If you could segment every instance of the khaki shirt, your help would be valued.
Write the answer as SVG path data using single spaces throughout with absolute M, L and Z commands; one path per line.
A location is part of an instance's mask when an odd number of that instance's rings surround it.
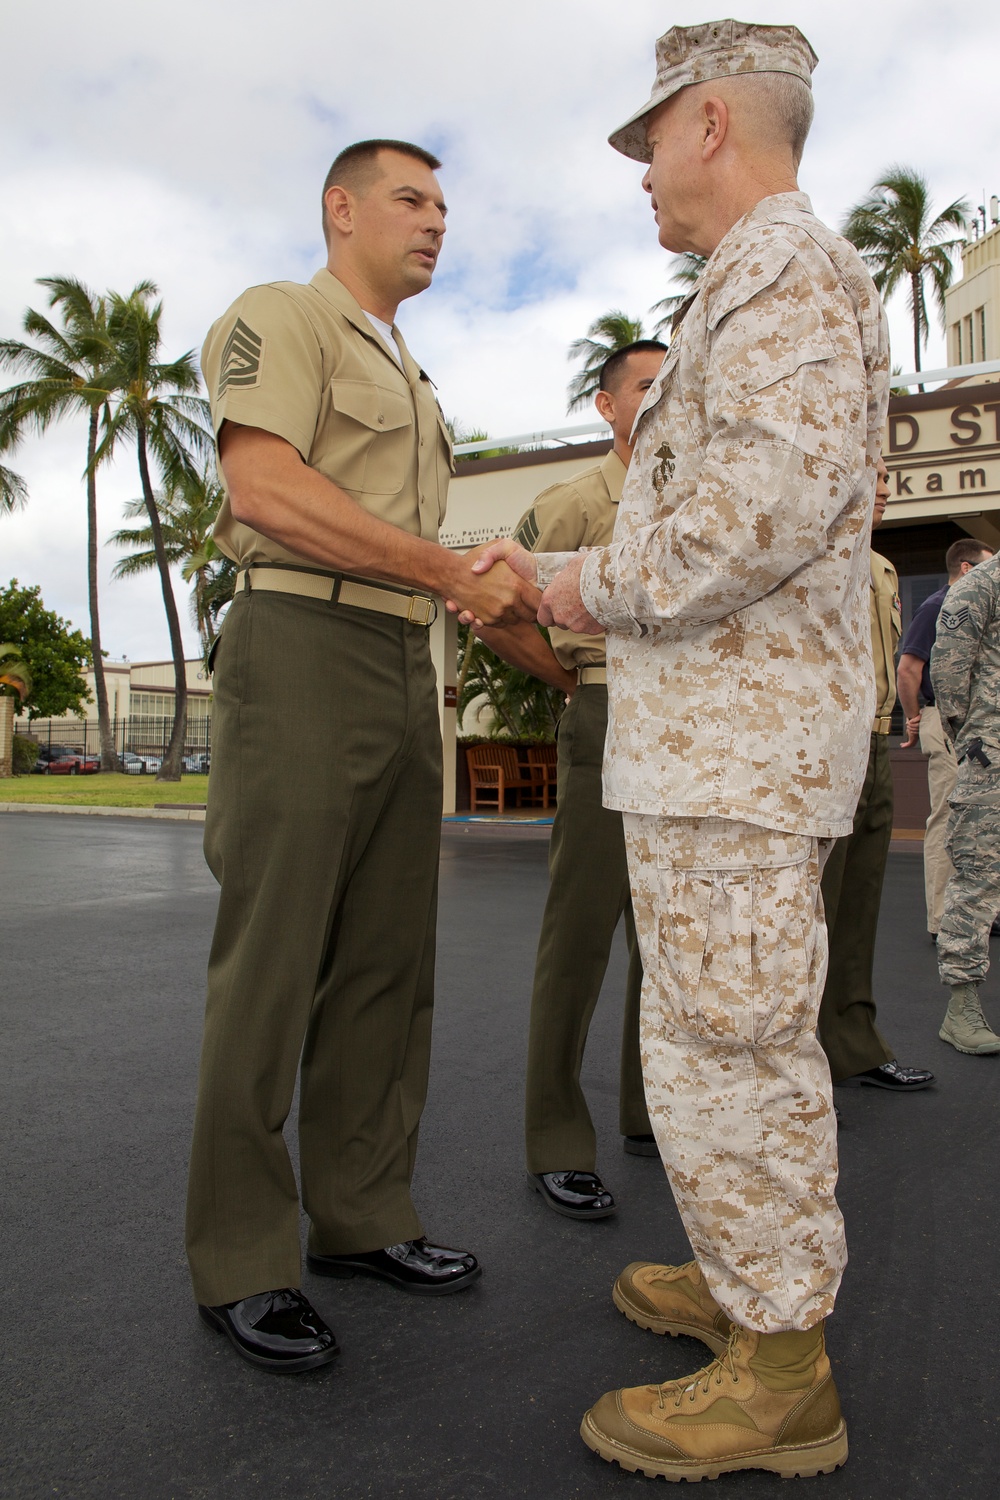
M 612 540 L 618 507 L 627 470 L 619 456 L 612 449 L 600 463 L 542 492 L 519 522 L 513 534 L 515 539 L 529 551 L 546 553 L 567 551 L 606 545 Z M 550 644 L 561 666 L 570 671 L 585 665 L 605 665 L 605 636 L 579 634 L 553 626 L 549 630 Z
M 402 365 L 395 360 L 352 294 L 325 268 L 306 285 L 286 282 L 250 287 L 210 329 L 201 357 L 216 435 L 225 419 L 274 433 L 295 446 L 305 462 L 339 486 L 370 513 L 414 535 L 435 541 L 445 508 L 449 475 L 453 468 L 449 435 L 428 376 L 414 361 L 397 333 Z M 310 563 L 235 519 L 226 494 L 213 534 L 220 549 L 242 567 L 255 562 Z
M 605 804 L 613 809 L 662 816 L 719 816 L 819 838 L 849 834 L 868 759 L 875 700 L 868 601 L 870 537 L 877 463 L 889 393 L 889 348 L 886 314 L 856 249 L 817 220 L 804 193 L 766 198 L 732 228 L 710 257 L 660 370 L 638 413 L 633 452 L 612 545 L 588 553 L 581 572 L 582 600 L 607 631 L 610 717 L 605 767 Z M 548 582 L 552 568 L 539 564 L 540 582 Z
M 895 659 L 902 632 L 901 610 L 896 570 L 887 559 L 873 550 L 870 555 L 870 622 L 875 681 L 875 721 L 890 716 L 896 701 Z

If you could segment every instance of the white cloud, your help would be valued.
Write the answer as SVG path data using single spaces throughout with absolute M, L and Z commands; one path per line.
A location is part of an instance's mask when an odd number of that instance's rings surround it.
M 424 141 L 446 160 L 441 177 L 452 213 L 439 282 L 400 316 L 410 344 L 436 379 L 445 409 L 496 434 L 565 423 L 566 346 L 610 305 L 641 315 L 664 291 L 666 258 L 657 246 L 638 168 L 606 147 L 606 133 L 648 96 L 654 37 L 667 26 L 712 19 L 714 7 L 636 0 L 612 10 L 599 0 L 511 0 L 503 7 L 438 0 L 350 8 L 302 0 L 176 0 L 169 8 L 108 0 L 96 11 L 66 0 L 18 8 L 5 20 L 5 84 L 0 109 L 7 146 L 0 170 L 5 229 L 0 250 L 0 331 L 16 334 L 25 305 L 42 301 L 35 277 L 62 272 L 120 290 L 151 276 L 163 291 L 169 352 L 199 345 L 209 323 L 247 283 L 284 277 L 306 279 L 323 257 L 318 225 L 319 185 L 331 157 L 348 140 L 383 133 Z M 949 11 L 931 0 L 844 0 L 838 5 L 767 1 L 747 10 L 756 20 L 799 23 L 821 56 L 815 79 L 818 116 L 801 175 L 819 213 L 834 225 L 887 165 L 900 160 L 925 172 L 937 205 L 999 189 L 994 165 L 1000 102 L 993 75 L 1000 37 L 1000 13 L 982 0 Z M 19 455 L 33 494 L 28 512 L 0 523 L 0 576 L 41 583 L 46 602 L 86 628 L 86 602 L 81 457 L 83 433 L 66 426 Z M 103 586 L 108 649 L 135 657 L 167 654 L 156 581 Z M 125 458 L 101 484 L 102 528 L 110 533 L 137 486 Z M 910 365 L 906 309 L 891 309 L 897 361 Z M 944 347 L 936 333 L 927 357 L 937 363 Z

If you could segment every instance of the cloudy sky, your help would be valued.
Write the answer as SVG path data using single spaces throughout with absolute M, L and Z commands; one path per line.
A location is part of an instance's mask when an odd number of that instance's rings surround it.
M 441 155 L 450 216 L 442 261 L 433 290 L 402 308 L 399 320 L 411 347 L 434 377 L 446 412 L 495 435 L 566 424 L 566 347 L 611 306 L 642 316 L 666 290 L 666 254 L 659 249 L 638 166 L 610 151 L 605 136 L 649 96 L 654 37 L 669 26 L 715 19 L 714 5 L 637 0 L 508 0 L 502 7 L 471 0 L 385 0 L 364 4 L 253 0 L 105 0 L 97 7 L 50 0 L 45 5 L 9 7 L 0 33 L 7 62 L 0 108 L 6 144 L 0 162 L 0 331 L 17 337 L 25 306 L 44 304 L 35 277 L 68 273 L 103 291 L 152 277 L 163 292 L 168 355 L 199 347 L 209 324 L 246 285 L 274 279 L 307 279 L 324 260 L 317 199 L 326 167 L 343 144 L 377 134 L 416 140 Z M 841 0 L 839 4 L 759 1 L 740 18 L 799 24 L 821 58 L 814 79 L 818 115 L 800 176 L 820 215 L 834 225 L 889 164 L 901 162 L 925 173 L 937 206 L 998 191 L 1000 7 L 982 0 L 951 8 L 932 0 Z M 82 424 L 67 423 L 16 455 L 32 496 L 24 513 L 0 520 L 0 578 L 40 584 L 45 602 L 86 630 Z M 111 655 L 136 660 L 168 653 L 155 582 L 111 583 L 112 548 L 102 560 L 104 642 Z M 120 525 L 122 503 L 139 492 L 132 463 L 124 458 L 99 481 L 103 535 Z M 910 366 L 905 306 L 891 309 L 899 361 Z M 935 332 L 927 361 L 943 364 L 943 339 Z

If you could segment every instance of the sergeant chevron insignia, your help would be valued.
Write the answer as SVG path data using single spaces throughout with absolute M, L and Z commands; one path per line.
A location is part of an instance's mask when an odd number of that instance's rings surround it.
M 252 387 L 259 383 L 264 351 L 264 340 L 238 317 L 222 351 L 221 370 L 218 393 L 219 398 L 229 386 Z
M 528 551 L 532 551 L 539 537 L 539 525 L 533 508 L 523 519 L 514 536 L 514 540 Z
M 968 620 L 969 614 L 968 606 L 963 604 L 953 609 L 943 608 L 940 613 L 940 622 L 945 629 L 954 630 L 958 628 Z

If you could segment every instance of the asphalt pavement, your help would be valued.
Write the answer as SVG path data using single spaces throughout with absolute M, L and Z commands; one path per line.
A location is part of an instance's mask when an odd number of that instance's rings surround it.
M 646 1334 L 624 1320 L 609 1300 L 612 1279 L 629 1259 L 687 1259 L 686 1243 L 659 1162 L 624 1156 L 617 1132 L 617 1053 L 625 953 L 618 944 L 591 1034 L 584 1079 L 600 1137 L 599 1171 L 621 1202 L 617 1218 L 584 1225 L 553 1216 L 524 1184 L 521 1106 L 529 986 L 546 880 L 546 840 L 453 828 L 444 836 L 435 1055 L 414 1191 L 432 1237 L 476 1251 L 486 1274 L 469 1292 L 443 1299 L 411 1298 L 377 1281 L 303 1282 L 337 1333 L 343 1353 L 330 1370 L 284 1379 L 250 1368 L 194 1316 L 182 1248 L 184 1183 L 215 886 L 202 860 L 199 825 L 17 814 L 0 818 L 0 1127 L 3 1133 L 3 1285 L 0 1372 L 0 1496 L 81 1500 L 309 1500 L 627 1497 L 660 1492 L 589 1453 L 577 1435 L 581 1413 L 605 1389 L 690 1374 L 706 1361 L 700 1344 Z M 872 1089 L 841 1091 L 841 1192 L 852 1258 L 828 1336 L 853 1450 L 844 1470 L 801 1483 L 807 1494 L 846 1500 L 995 1496 L 1000 1449 L 996 1381 L 999 1058 L 963 1058 L 936 1038 L 944 1003 L 923 921 L 920 856 L 891 855 L 876 962 L 880 1020 L 902 1063 L 933 1066 L 939 1085 L 907 1099 Z M 750 1473 L 721 1478 L 708 1493 L 757 1497 L 791 1493 L 776 1477 Z M 984 985 L 986 1009 L 1000 1026 L 1000 976 Z

